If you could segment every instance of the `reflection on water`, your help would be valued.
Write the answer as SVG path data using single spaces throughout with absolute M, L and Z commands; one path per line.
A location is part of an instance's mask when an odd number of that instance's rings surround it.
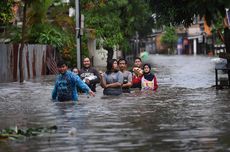
M 162 56 L 156 56 L 158 57 L 153 57 L 153 63 L 157 69 L 160 73 L 162 83 L 175 87 L 196 88 L 202 87 L 203 88 L 208 88 L 211 86 L 209 85 L 214 85 L 215 79 L 214 70 L 214 66 L 215 66 L 213 62 L 211 62 L 211 58 L 200 56 L 168 56 L 170 57 Z
M 16 141 L 0 141 L 0 151 L 17 152 L 50 152 L 100 151 L 138 151 L 155 151 L 159 152 L 172 151 L 230 151 L 230 109 L 229 100 L 230 94 L 228 89 L 216 91 L 214 87 L 210 87 L 214 84 L 214 75 L 213 66 L 209 58 L 205 57 L 169 56 L 151 56 L 153 66 L 158 68 L 156 73 L 159 83 L 159 91 L 152 95 L 141 94 L 136 92 L 130 94 L 114 97 L 106 97 L 102 95 L 102 89 L 99 88 L 95 98 L 80 95 L 80 100 L 76 106 L 72 102 L 62 103 L 55 103 L 51 102 L 50 98 L 54 77 L 45 77 L 40 80 L 35 80 L 22 84 L 14 83 L 0 84 L 0 128 L 3 128 L 16 125 L 20 127 L 36 127 L 41 126 L 45 127 L 55 125 L 59 126 L 56 134 L 51 134 L 47 133 L 40 136 Z M 72 128 L 76 128 L 76 135 L 70 136 L 68 132 Z

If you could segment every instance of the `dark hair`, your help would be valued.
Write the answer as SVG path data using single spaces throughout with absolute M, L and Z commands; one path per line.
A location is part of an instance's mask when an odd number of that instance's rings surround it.
M 143 65 L 143 70 L 145 66 L 148 66 L 151 72 L 151 65 L 146 63 L 146 64 Z
M 72 72 L 75 68 L 76 69 L 79 71 L 77 67 L 73 67 L 72 70 Z
M 88 58 L 90 61 L 91 61 L 89 57 L 85 57 L 84 56 L 83 61 Z
M 60 60 L 59 62 L 58 60 L 57 67 L 62 67 L 60 66 L 66 65 L 67 66 L 66 62 L 64 60 Z
M 139 57 L 135 57 L 134 62 L 138 59 L 139 60 L 142 62 L 141 58 Z
M 127 64 L 127 60 L 123 58 L 122 58 L 118 60 L 118 65 L 121 61 L 125 61 L 125 64 Z
M 107 68 L 106 66 L 107 69 L 106 74 L 110 74 L 112 72 L 113 64 L 116 60 L 117 63 L 117 60 L 115 59 L 110 59 L 112 60 L 108 60 L 107 63 Z M 113 71 L 116 72 L 118 72 L 118 70 Z

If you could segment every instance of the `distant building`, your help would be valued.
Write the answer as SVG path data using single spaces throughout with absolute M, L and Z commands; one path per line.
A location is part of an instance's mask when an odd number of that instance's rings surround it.
M 204 18 L 194 17 L 194 21 L 192 25 L 188 28 L 183 27 L 182 25 L 176 27 L 176 31 L 178 35 L 178 39 L 177 46 L 174 46 L 177 48 L 177 52 L 173 53 L 180 54 L 194 54 L 192 55 L 201 54 L 208 54 L 208 53 L 213 51 L 213 40 L 212 36 L 211 29 L 207 24 Z M 167 46 L 161 43 L 160 40 L 163 30 L 153 30 L 153 34 L 149 36 L 147 36 L 146 47 L 145 45 L 146 49 L 149 53 L 167 53 Z

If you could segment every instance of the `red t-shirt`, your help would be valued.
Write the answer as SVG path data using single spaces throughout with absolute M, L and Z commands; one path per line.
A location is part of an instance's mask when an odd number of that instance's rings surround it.
M 133 75 L 132 80 L 132 87 L 135 88 L 141 88 L 141 82 L 142 76 L 139 76 Z

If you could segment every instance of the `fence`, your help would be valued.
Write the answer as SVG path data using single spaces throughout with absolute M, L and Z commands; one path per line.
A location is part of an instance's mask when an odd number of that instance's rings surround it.
M 24 76 L 25 80 L 38 77 L 42 75 L 55 74 L 57 73 L 56 62 L 56 53 L 55 49 L 50 46 L 46 45 L 30 44 L 28 44 L 24 46 L 23 55 L 23 59 L 22 64 L 23 62 Z M 1 43 L 0 46 L 0 82 L 4 82 L 17 81 L 19 80 L 19 54 L 20 44 L 5 44 Z

